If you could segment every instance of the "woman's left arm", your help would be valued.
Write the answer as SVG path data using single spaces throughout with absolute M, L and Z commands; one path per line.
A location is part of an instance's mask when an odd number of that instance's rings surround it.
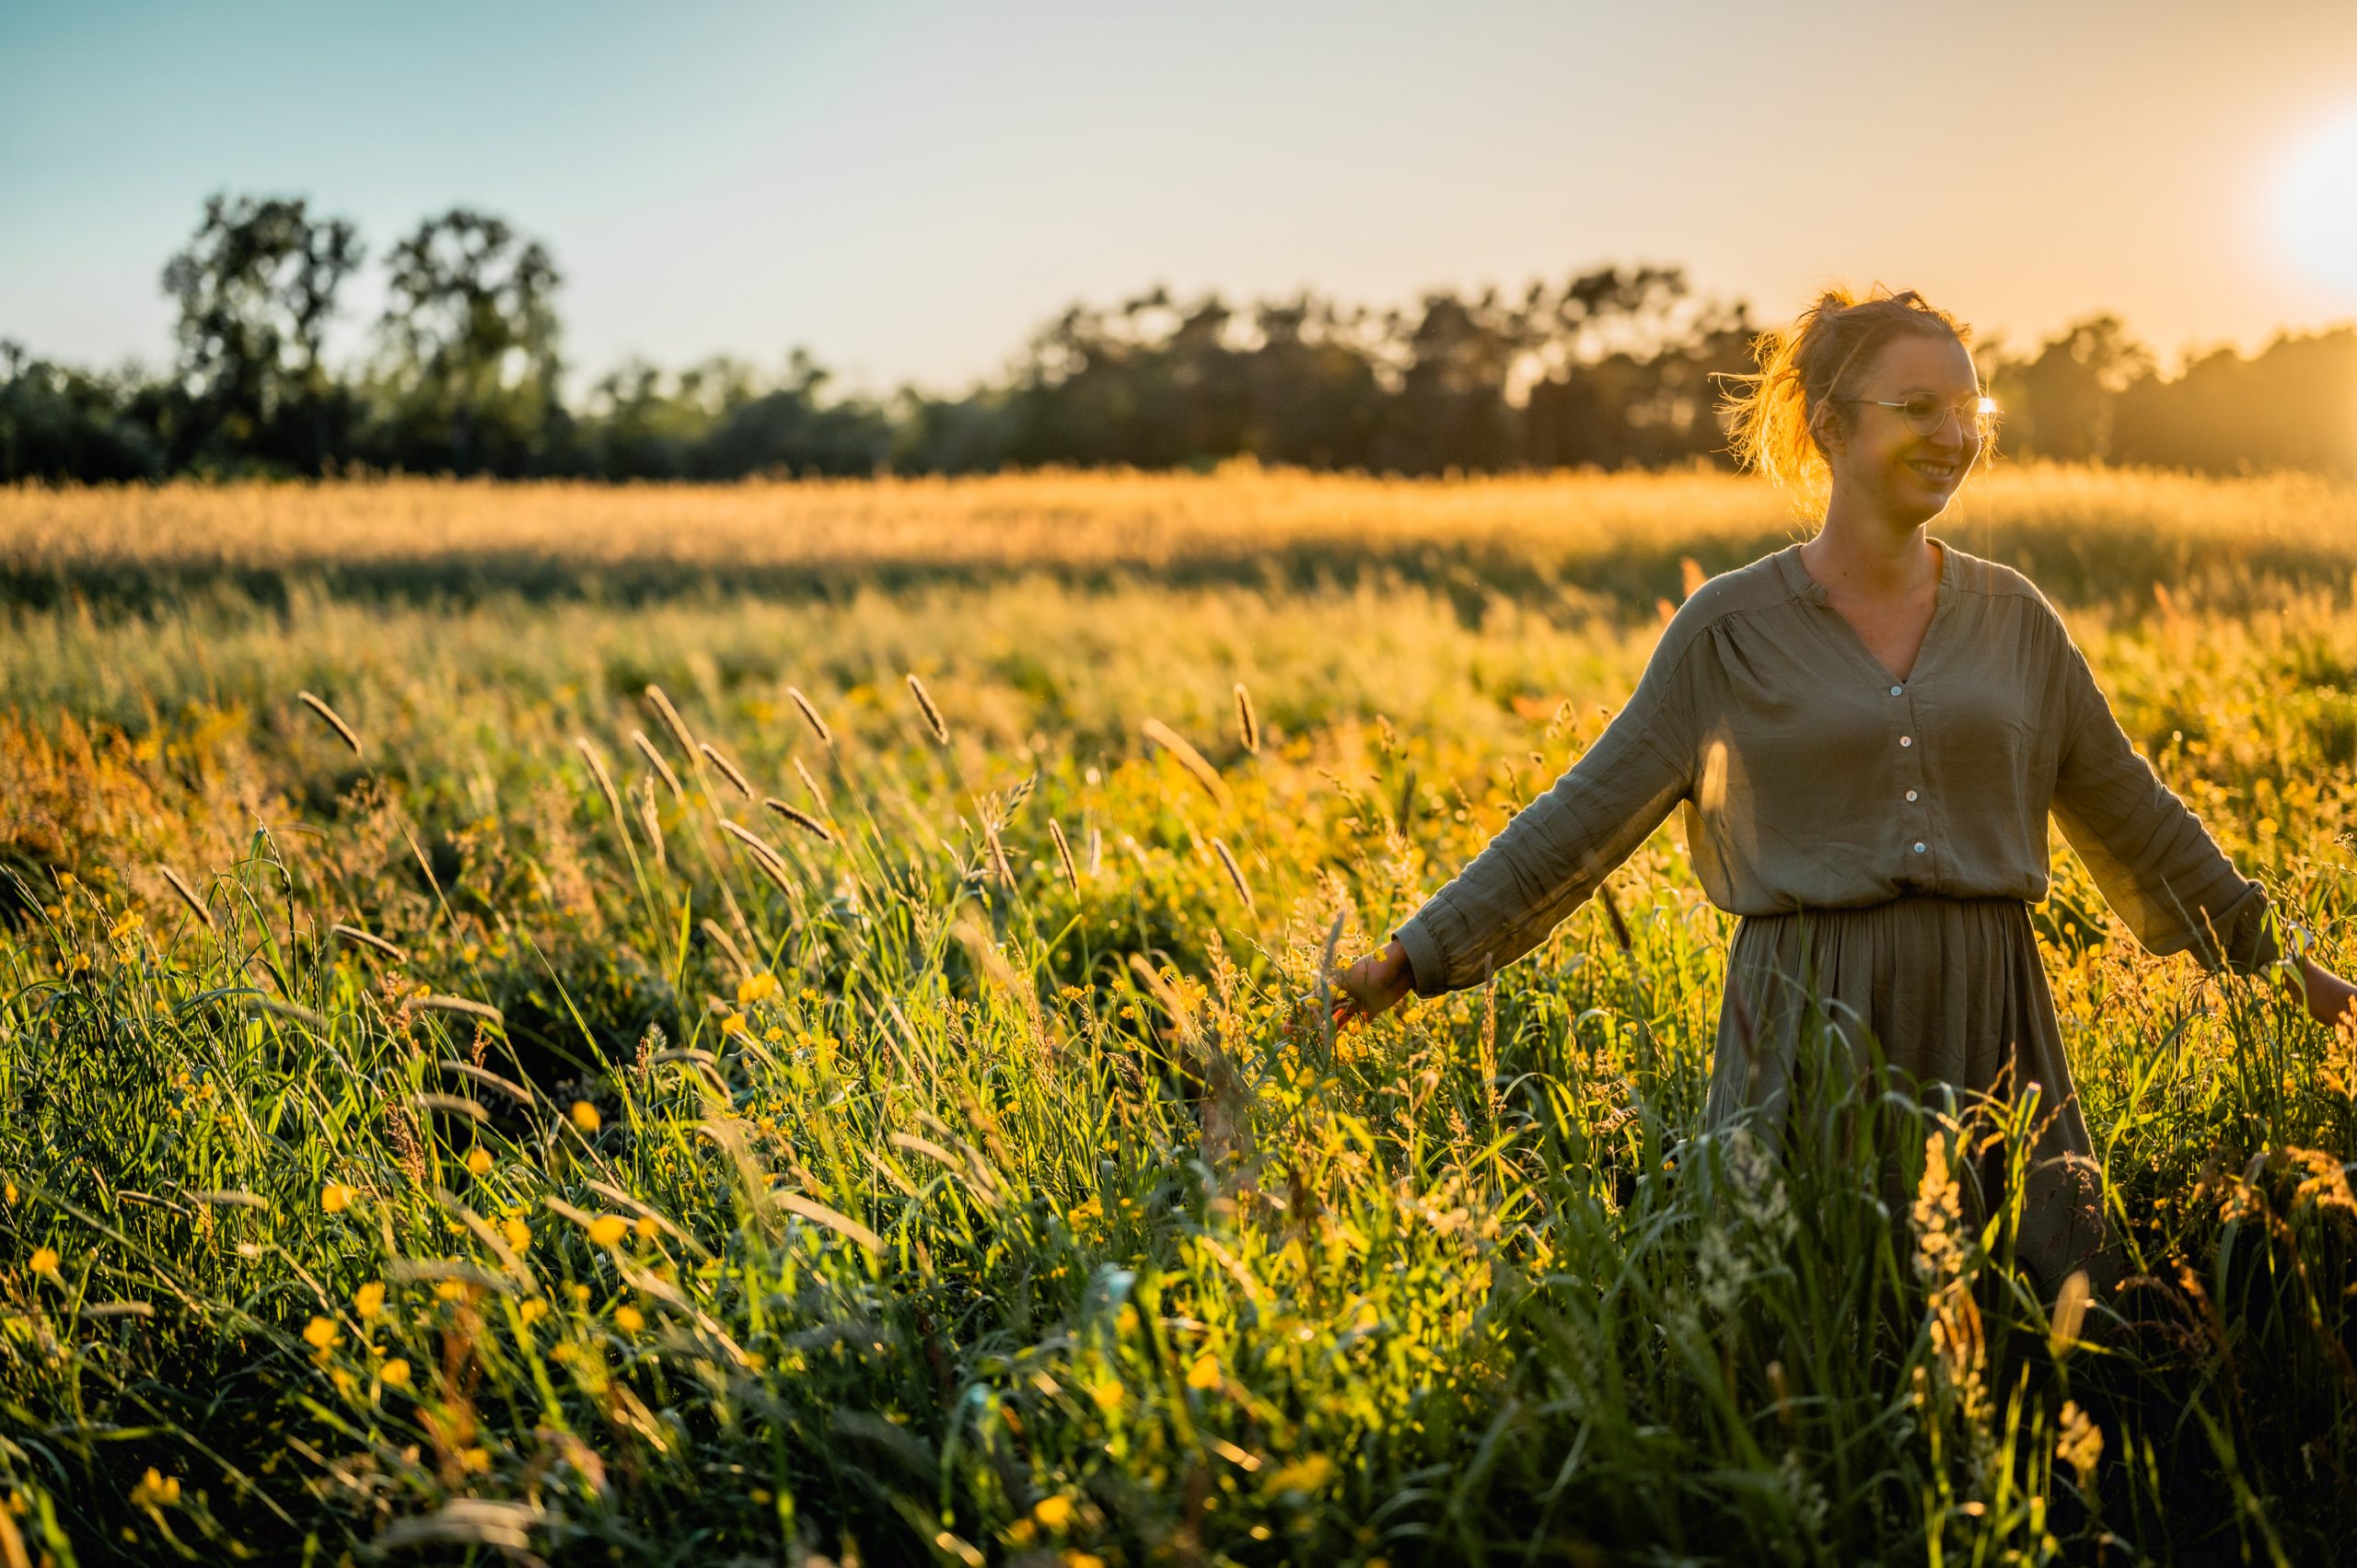
M 2061 755 L 2053 802 L 2054 814 L 2111 904 L 2148 950 L 2161 954 L 2191 948 L 2208 967 L 2251 972 L 2267 968 L 2282 955 L 2277 934 L 2284 922 L 2258 884 L 2242 876 L 2189 807 L 2167 787 L 2127 738 L 2077 647 L 2063 634 L 2064 720 L 2072 727 Z M 2307 956 L 2304 934 L 2292 937 L 2305 1005 L 2320 1025 L 2357 1027 L 2357 987 Z

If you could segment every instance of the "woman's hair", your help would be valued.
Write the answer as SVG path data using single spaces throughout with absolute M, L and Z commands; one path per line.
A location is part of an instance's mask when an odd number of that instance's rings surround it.
M 1814 422 L 1833 398 L 1851 396 L 1873 368 L 1882 347 L 1900 333 L 1944 337 L 1968 345 L 1971 329 L 1911 290 L 1893 295 L 1879 285 L 1863 300 L 1839 285 L 1828 289 L 1785 330 L 1769 330 L 1753 340 L 1759 372 L 1721 377 L 1739 389 L 1721 403 L 1729 419 L 1732 447 L 1742 468 L 1756 469 L 1805 505 L 1823 496 L 1831 472 Z M 1831 403 L 1829 416 L 1846 424 L 1851 416 L 1847 404 Z

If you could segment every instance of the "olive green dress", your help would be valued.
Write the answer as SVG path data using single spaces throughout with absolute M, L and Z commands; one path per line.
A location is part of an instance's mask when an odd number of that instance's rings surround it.
M 2131 745 L 2052 607 L 2021 574 L 1937 541 L 1942 554 L 1935 608 L 1912 671 L 1899 681 L 1879 664 L 1801 563 L 1797 544 L 1703 584 L 1669 622 L 1631 700 L 1583 757 L 1397 931 L 1423 996 L 1471 986 L 1534 947 L 1680 805 L 1691 862 L 1709 898 L 1741 919 L 1731 947 L 1705 1121 L 1719 1127 L 1747 1107 L 1766 1108 L 1781 1126 L 1810 1001 L 1837 1030 L 1863 1024 L 1896 1069 L 1981 1094 L 2036 1082 L 2047 1116 L 2026 1199 L 2020 1257 L 2050 1279 L 2095 1260 L 2105 1235 L 2094 1164 L 2026 906 L 2049 892 L 2049 811 L 2139 942 L 2156 955 L 2192 949 L 2209 967 L 2250 971 L 2279 955 L 2268 902 Z

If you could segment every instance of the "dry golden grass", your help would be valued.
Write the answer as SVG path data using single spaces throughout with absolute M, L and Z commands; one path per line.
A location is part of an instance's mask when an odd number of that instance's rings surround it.
M 1681 556 L 1719 570 L 1802 529 L 1765 484 L 1716 472 L 1508 476 L 1442 482 L 1306 473 L 1233 464 L 1212 475 L 1074 473 L 628 488 L 402 479 L 360 483 L 0 490 L 0 584 L 41 600 L 63 589 L 104 595 L 142 580 L 151 595 L 192 580 L 323 577 L 347 588 L 563 588 L 585 582 L 657 587 L 682 576 L 745 587 L 1031 572 L 1301 576 L 1380 565 L 1432 573 L 1471 563 L 1489 579 L 1522 577 L 1623 596 L 1677 593 Z M 2105 598 L 2107 577 L 2171 582 L 2194 560 L 2315 576 L 2357 559 L 2357 486 L 2291 472 L 2234 482 L 2131 470 L 2001 464 L 1968 486 L 1938 531 L 1968 549 L 2030 563 L 2057 598 Z

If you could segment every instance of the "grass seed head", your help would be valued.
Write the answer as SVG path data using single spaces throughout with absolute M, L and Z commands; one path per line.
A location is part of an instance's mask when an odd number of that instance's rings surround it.
M 684 799 L 685 792 L 678 777 L 657 749 L 643 730 L 633 729 L 632 733 L 633 743 L 636 746 L 671 791 L 675 798 Z
M 811 702 L 797 687 L 789 686 L 786 692 L 821 744 L 831 748 L 833 743 L 830 730 Z
M 170 866 L 159 865 L 157 868 L 163 877 L 208 931 L 215 930 L 215 922 L 210 911 L 187 881 Z
M 748 799 L 757 798 L 756 792 L 742 772 L 713 743 L 703 742 L 700 749 L 702 755 L 715 766 L 739 793 Z
M 364 754 L 362 743 L 354 731 L 326 702 L 308 691 L 298 691 L 298 700 L 310 708 L 344 741 L 356 757 Z
M 950 740 L 949 731 L 942 715 L 921 679 L 911 671 L 907 676 L 907 682 L 929 726 L 937 741 L 946 746 Z
M 796 827 L 824 842 L 832 842 L 834 837 L 830 830 L 819 819 L 779 798 L 768 797 L 762 802 L 766 807 Z
M 698 745 L 667 695 L 658 685 L 651 683 L 644 689 L 646 698 L 686 757 L 692 759 L 698 752 Z

